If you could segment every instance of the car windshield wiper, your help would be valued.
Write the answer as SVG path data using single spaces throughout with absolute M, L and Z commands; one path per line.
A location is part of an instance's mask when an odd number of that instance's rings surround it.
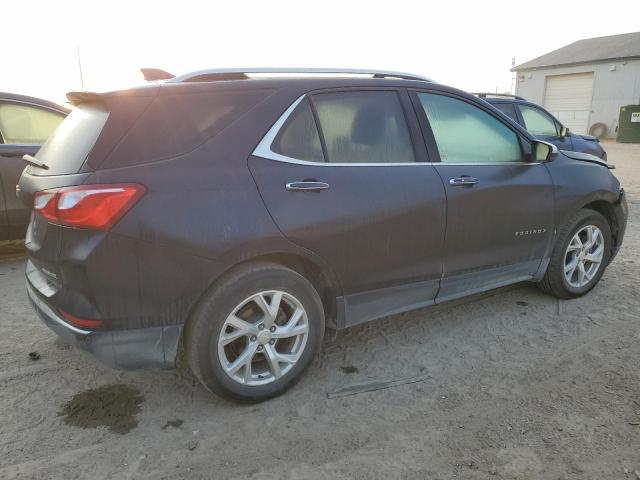
M 40 168 L 43 169 L 48 169 L 49 167 L 41 161 L 30 155 L 26 154 L 22 158 L 25 162 L 34 167 Z

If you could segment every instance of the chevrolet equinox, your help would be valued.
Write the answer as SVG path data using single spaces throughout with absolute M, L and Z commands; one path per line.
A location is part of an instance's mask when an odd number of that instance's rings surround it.
M 27 293 L 35 309 L 49 327 L 75 345 L 117 368 L 172 367 L 181 348 L 194 375 L 212 392 L 240 401 L 260 401 L 280 394 L 297 381 L 318 352 L 326 327 L 338 329 L 522 281 L 536 282 L 544 292 L 565 299 L 582 296 L 595 286 L 622 244 L 628 210 L 623 190 L 608 164 L 592 155 L 561 150 L 539 139 L 479 98 L 418 76 L 393 72 L 321 70 L 293 71 L 253 70 L 204 70 L 136 88 L 108 93 L 74 92 L 67 96 L 76 107 L 34 156 L 25 155 L 26 166 L 17 189 L 19 197 L 33 210 L 27 233 Z

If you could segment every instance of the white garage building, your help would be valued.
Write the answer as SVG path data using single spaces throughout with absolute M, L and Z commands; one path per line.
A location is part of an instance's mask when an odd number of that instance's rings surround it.
M 640 32 L 624 34 L 580 40 L 513 68 L 517 75 L 516 84 L 516 94 L 541 105 L 551 112 L 569 129 L 580 134 L 596 133 L 600 129 L 606 137 L 616 137 L 620 106 L 640 104 Z

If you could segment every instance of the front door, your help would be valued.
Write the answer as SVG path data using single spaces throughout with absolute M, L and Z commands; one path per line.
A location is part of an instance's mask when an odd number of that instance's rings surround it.
M 488 109 L 461 97 L 419 91 L 414 97 L 416 106 L 422 112 L 426 139 L 441 161 L 434 165 L 447 189 L 447 223 L 443 278 L 438 300 L 445 300 L 530 278 L 537 273 L 553 233 L 553 190 L 550 176 L 545 165 L 529 161 L 523 150 L 523 142 L 529 142 L 516 129 L 501 120 Z
M 288 239 L 320 256 L 340 280 L 348 326 L 416 306 L 433 303 L 442 273 L 442 258 L 445 221 L 445 200 L 443 186 L 433 166 L 424 162 L 424 144 L 421 148 L 413 140 L 420 136 L 414 120 L 412 130 L 405 114 L 408 101 L 397 90 L 323 92 L 300 100 L 276 136 L 267 145 L 261 144 L 248 163 L 268 210 L 281 231 Z
M 0 240 L 22 238 L 26 232 L 30 216 L 30 209 L 19 200 L 16 195 L 16 186 L 26 164 L 22 158 L 25 154 L 34 155 L 39 150 L 39 145 L 12 145 L 0 144 Z

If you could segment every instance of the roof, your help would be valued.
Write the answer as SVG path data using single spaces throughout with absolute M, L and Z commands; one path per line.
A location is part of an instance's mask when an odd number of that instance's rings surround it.
M 567 65 L 598 62 L 609 60 L 618 60 L 628 58 L 640 58 L 640 32 L 628 33 L 580 40 L 512 68 L 511 71 L 516 71 L 563 65 Z

